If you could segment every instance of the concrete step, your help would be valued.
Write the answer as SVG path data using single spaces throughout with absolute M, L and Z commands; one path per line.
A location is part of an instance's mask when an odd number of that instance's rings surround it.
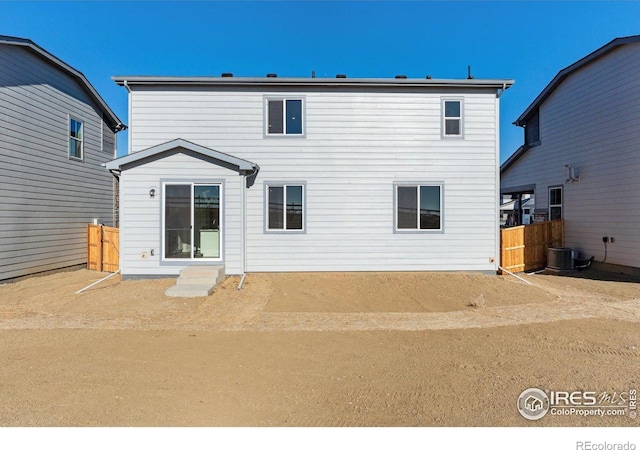
M 210 284 L 216 284 L 219 282 L 216 276 L 207 276 L 199 277 L 191 276 L 185 277 L 181 276 L 176 279 L 176 285 L 194 285 L 205 284 L 203 285 Z
M 185 268 L 180 271 L 180 278 L 204 278 L 209 277 L 214 281 L 219 282 L 223 280 L 225 276 L 225 270 L 224 266 L 191 266 Z
M 196 297 L 207 296 L 211 294 L 217 284 L 224 280 L 225 276 L 225 270 L 224 266 L 219 265 L 215 266 L 190 266 L 185 268 L 180 271 L 180 275 L 177 279 L 175 285 L 165 291 L 165 295 L 173 297 Z
M 198 297 L 207 296 L 211 294 L 214 289 L 216 285 L 214 282 L 209 284 L 182 284 L 176 285 L 171 287 L 165 291 L 165 295 L 172 297 Z

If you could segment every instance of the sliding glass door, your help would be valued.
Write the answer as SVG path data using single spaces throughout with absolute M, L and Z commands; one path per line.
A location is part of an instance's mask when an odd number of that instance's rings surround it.
M 221 259 L 221 186 L 217 184 L 167 183 L 164 187 L 164 259 L 210 259 L 217 260 Z

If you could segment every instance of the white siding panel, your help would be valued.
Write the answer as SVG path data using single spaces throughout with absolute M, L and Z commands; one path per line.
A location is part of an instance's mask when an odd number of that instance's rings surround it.
M 495 271 L 497 258 L 497 101 L 494 92 L 467 90 L 456 92 L 367 92 L 360 90 L 327 93 L 317 90 L 272 92 L 219 90 L 199 88 L 163 90 L 134 86 L 131 101 L 133 132 L 132 148 L 134 152 L 175 139 L 180 138 L 257 163 L 261 167 L 255 184 L 247 190 L 247 271 L 415 270 L 466 270 Z M 121 221 L 125 230 L 123 274 L 176 274 L 176 269 L 163 267 L 158 259 L 140 260 L 142 249 L 158 248 L 160 212 L 149 208 L 148 188 L 163 177 L 198 177 L 204 174 L 224 176 L 226 181 L 226 261 L 228 274 L 241 271 L 242 227 L 242 177 L 198 160 L 172 157 L 124 171 L 122 178 Z M 444 232 L 394 233 L 394 182 L 443 183 Z M 306 186 L 305 233 L 265 233 L 264 181 L 279 182 L 304 181 Z M 264 97 L 271 94 L 301 96 L 305 98 L 305 137 L 264 137 Z M 449 96 L 464 97 L 464 139 L 441 139 L 441 99 Z
M 640 154 L 637 149 L 640 138 L 640 79 L 640 44 L 629 44 L 615 50 L 569 76 L 543 104 L 540 110 L 540 133 L 541 145 L 528 150 L 502 177 L 502 187 L 536 184 L 536 209 L 546 209 L 548 205 L 548 186 L 563 185 L 566 245 L 576 249 L 586 256 L 595 256 L 597 261 L 604 258 L 603 236 L 616 237 L 616 242 L 608 246 L 607 262 L 640 268 L 640 234 L 638 226 L 640 218 Z M 565 164 L 573 165 L 580 177 L 579 183 L 565 184 L 566 174 Z

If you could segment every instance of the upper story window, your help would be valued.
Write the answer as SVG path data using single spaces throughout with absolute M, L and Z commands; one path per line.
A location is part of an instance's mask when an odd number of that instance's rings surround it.
M 299 98 L 266 98 L 266 135 L 295 135 L 299 136 L 303 135 L 304 126 L 303 119 L 303 99 Z
M 421 230 L 425 230 L 438 231 L 442 230 L 442 185 L 417 185 L 396 185 L 396 231 Z
M 267 210 L 267 219 L 266 223 L 268 231 L 304 231 L 304 184 L 266 184 Z
M 463 137 L 463 101 L 460 99 L 443 99 L 442 104 L 442 132 L 444 137 Z
M 531 146 L 539 145 L 540 143 L 539 111 L 537 109 L 534 114 L 530 117 L 526 124 L 524 128 L 525 132 L 525 144 Z
M 83 160 L 83 122 L 74 118 L 70 118 L 69 123 L 69 158 L 76 159 Z

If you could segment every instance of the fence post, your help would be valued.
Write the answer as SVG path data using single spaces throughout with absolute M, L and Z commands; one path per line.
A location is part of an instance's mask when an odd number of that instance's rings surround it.
M 499 232 L 500 240 L 500 258 L 499 265 L 498 263 L 499 268 L 498 272 L 502 275 L 502 269 L 501 271 L 500 266 L 504 265 L 505 263 L 506 258 L 506 254 L 504 242 L 504 230 L 500 228 L 500 234 Z
M 89 223 L 87 226 L 87 269 L 91 270 L 91 226 Z
M 97 265 L 96 270 L 100 272 L 102 272 L 103 268 L 103 232 L 104 234 L 103 226 L 99 224 L 99 238 L 96 265 Z

